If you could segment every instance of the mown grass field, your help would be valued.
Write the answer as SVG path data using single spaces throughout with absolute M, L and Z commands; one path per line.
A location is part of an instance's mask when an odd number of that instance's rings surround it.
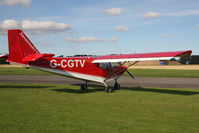
M 30 68 L 26 69 L 28 68 L 22 67 L 0 67 L 0 75 L 52 75 L 52 73 L 42 71 Z
M 128 69 L 136 78 L 136 76 L 139 77 L 180 77 L 195 78 L 199 78 L 199 70 L 181 70 L 163 69 Z M 31 69 L 27 69 L 23 67 L 0 67 L 0 75 L 52 75 L 54 74 L 50 73 L 34 69 L 30 68 Z M 124 76 L 128 76 L 128 74 L 126 73 L 124 73 Z
M 130 133 L 199 133 L 199 90 L 195 89 L 174 89 L 152 88 L 122 88 L 121 90 L 110 93 L 104 93 L 104 89 L 100 87 L 90 87 L 86 93 L 79 90 L 79 86 L 43 84 L 14 84 L 0 83 L 0 132 L 5 133 L 46 133 L 44 132 L 53 133 Z

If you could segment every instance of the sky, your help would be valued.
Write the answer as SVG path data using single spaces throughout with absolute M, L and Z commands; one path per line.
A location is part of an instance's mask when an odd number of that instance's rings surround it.
M 63 55 L 67 56 L 79 54 L 99 55 L 116 54 L 138 53 L 157 52 L 187 50 L 192 50 L 194 55 L 199 55 L 199 0 L 72 0 L 56 0 L 58 1 L 50 0 L 0 0 L 0 53 L 8 53 L 7 29 L 22 29 L 24 32 L 41 53 L 54 53 L 56 56 Z

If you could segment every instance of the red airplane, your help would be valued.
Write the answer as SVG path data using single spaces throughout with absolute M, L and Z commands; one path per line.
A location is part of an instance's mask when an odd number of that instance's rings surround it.
M 121 88 L 117 80 L 126 70 L 132 78 L 134 78 L 127 70 L 127 68 L 133 65 L 139 61 L 158 60 L 169 60 L 174 57 L 179 57 L 190 56 L 192 52 L 191 50 L 184 51 L 166 52 L 152 53 L 130 54 L 108 55 L 104 56 L 100 56 L 66 57 L 54 57 L 54 54 L 40 53 L 37 49 L 27 37 L 21 30 L 8 30 L 8 36 L 9 52 L 8 61 L 11 62 L 28 67 L 30 67 L 41 70 L 51 72 L 62 75 L 79 79 L 86 81 L 85 84 L 81 85 L 81 90 L 87 90 L 87 81 L 92 81 L 102 83 L 105 85 L 105 92 L 111 92 L 112 90 L 110 86 L 108 88 L 107 81 L 111 80 L 115 80 L 114 89 L 116 90 Z M 133 61 L 135 62 L 127 66 L 123 66 L 125 62 Z

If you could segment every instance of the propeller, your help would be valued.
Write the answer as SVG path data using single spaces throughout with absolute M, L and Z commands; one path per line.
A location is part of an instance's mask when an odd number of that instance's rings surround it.
M 133 75 L 127 70 L 125 71 L 134 79 L 135 79 Z

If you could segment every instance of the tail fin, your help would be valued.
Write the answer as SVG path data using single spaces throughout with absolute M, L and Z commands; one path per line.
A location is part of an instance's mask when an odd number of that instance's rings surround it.
M 9 51 L 9 56 L 8 60 L 12 62 L 20 63 L 24 62 L 22 60 L 25 56 L 33 54 L 40 54 L 38 50 L 36 48 L 21 30 L 8 30 L 8 35 Z

